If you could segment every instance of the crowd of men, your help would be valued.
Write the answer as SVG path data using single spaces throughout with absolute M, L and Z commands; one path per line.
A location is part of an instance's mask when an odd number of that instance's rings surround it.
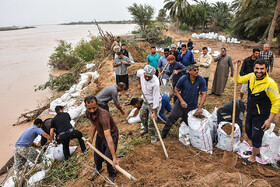
M 161 132 L 161 137 L 166 138 L 174 123 L 180 118 L 188 125 L 188 111 L 196 110 L 195 114 L 202 114 L 202 109 L 206 100 L 209 80 L 211 73 L 212 56 L 209 54 L 206 46 L 202 48 L 202 53 L 196 61 L 192 52 L 193 43 L 190 39 L 187 45 L 180 40 L 177 47 L 174 43 L 170 48 L 165 48 L 162 56 L 157 52 L 155 47 L 151 46 L 151 53 L 147 56 L 145 67 L 137 71 L 138 87 L 142 93 L 142 99 L 134 98 L 130 102 L 135 108 L 127 118 L 129 123 L 141 122 L 143 126 L 141 135 L 148 133 L 152 144 L 157 144 L 158 138 L 153 121 L 162 120 L 165 124 Z M 267 74 L 273 72 L 273 56 L 268 44 L 264 44 L 264 51 L 254 48 L 251 56 L 245 59 L 242 65 L 240 60 L 232 61 L 225 47 L 221 48 L 221 54 L 214 59 L 217 65 L 210 95 L 222 96 L 227 82 L 230 68 L 230 77 L 234 72 L 233 64 L 238 63 L 236 71 L 240 72 L 237 78 L 238 83 L 243 84 L 240 93 L 240 98 L 237 102 L 237 110 L 236 121 L 243 130 L 242 120 L 246 111 L 245 131 L 253 146 L 253 150 L 245 153 L 252 156 L 243 162 L 244 165 L 250 165 L 256 162 L 256 156 L 259 156 L 264 131 L 268 129 L 273 119 L 280 109 L 280 98 L 277 83 Z M 129 84 L 128 67 L 134 63 L 130 53 L 126 49 L 126 44 L 120 42 L 122 38 L 118 37 L 112 46 L 113 56 L 113 65 L 116 84 L 104 88 L 96 97 L 92 95 L 88 96 L 84 99 L 86 110 L 86 117 L 91 121 L 91 128 L 87 141 L 92 143 L 96 133 L 95 147 L 113 161 L 113 165 L 106 162 L 110 180 L 114 181 L 116 174 L 114 167 L 119 163 L 116 154 L 119 135 L 118 127 L 110 114 L 108 102 L 112 100 L 123 116 L 125 113 L 119 101 L 122 92 L 129 98 Z M 34 163 L 37 153 L 32 146 L 37 147 L 33 142 L 37 135 L 42 135 L 44 143 L 48 140 L 53 141 L 56 133 L 56 141 L 63 144 L 63 152 L 66 160 L 70 157 L 69 148 L 69 143 L 71 139 L 77 138 L 80 144 L 82 153 L 87 150 L 80 131 L 74 129 L 70 123 L 70 115 L 64 111 L 62 106 L 57 106 L 55 110 L 57 114 L 49 123 L 47 132 L 43 131 L 40 127 L 46 123 L 36 118 L 33 126 L 27 129 L 21 136 L 15 146 L 15 161 L 14 168 L 17 172 L 27 160 Z M 232 103 L 227 103 L 217 111 L 218 121 L 232 121 Z M 91 174 L 93 178 L 103 171 L 102 166 L 104 159 L 94 152 L 95 171 Z M 167 93 L 161 93 L 161 85 L 170 85 L 174 94 L 172 108 Z M 243 100 L 244 94 L 248 88 L 247 101 Z M 165 110 L 170 113 L 167 117 L 163 114 Z

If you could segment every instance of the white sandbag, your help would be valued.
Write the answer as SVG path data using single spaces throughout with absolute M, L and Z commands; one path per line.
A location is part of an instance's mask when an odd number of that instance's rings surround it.
M 15 181 L 16 180 L 15 176 L 10 176 L 6 182 L 5 183 L 3 187 L 15 187 L 16 186 Z
M 86 64 L 86 69 L 88 70 L 95 66 L 96 65 L 92 63 L 90 64 Z
M 129 124 L 137 123 L 141 122 L 140 115 L 140 110 L 139 113 L 136 115 L 138 116 L 132 117 L 137 109 L 138 108 L 136 108 L 132 109 L 132 110 L 126 119 Z
M 73 120 L 71 120 L 70 123 L 74 129 L 75 126 L 75 121 Z
M 218 108 L 216 107 L 215 107 L 213 112 L 212 113 L 209 117 L 208 121 L 207 122 L 207 126 L 209 126 L 212 139 L 213 143 L 215 142 L 216 144 L 217 134 L 217 130 L 218 126 L 217 121 L 217 112 Z
M 193 53 L 198 54 L 199 52 L 199 50 L 193 50 Z
M 62 100 L 61 98 L 58 98 L 54 100 L 50 103 L 50 111 L 54 112 L 55 111 L 55 107 L 59 105 L 64 106 L 65 106 L 65 104 Z
M 231 125 L 233 124 L 228 122 L 222 121 L 219 125 L 217 130 L 218 136 L 218 142 L 216 146 L 216 147 L 223 150 L 230 151 L 231 141 L 231 134 L 226 134 L 222 128 L 225 124 L 229 123 Z M 240 130 L 239 126 L 236 122 L 235 125 L 234 135 L 233 146 L 233 151 L 238 151 L 238 145 L 240 142 L 241 133 Z
M 196 110 L 197 109 L 190 111 L 188 114 L 188 123 L 189 127 L 190 141 L 192 145 L 193 146 L 208 153 L 212 154 L 213 147 L 211 134 L 210 133 L 210 127 L 207 125 L 208 121 L 209 116 L 210 118 L 210 114 L 207 110 L 203 109 L 202 111 L 202 115 L 203 115 L 206 117 L 202 119 L 197 118 L 193 116 Z
M 63 146 L 64 145 L 60 144 L 58 146 L 54 148 L 53 152 L 53 156 L 55 160 L 60 161 L 64 160 L 65 158 L 63 152 Z M 77 148 L 77 146 L 69 146 L 70 155 L 74 154 L 73 153 Z
M 70 97 L 71 97 L 69 93 L 67 93 L 63 94 L 60 98 L 63 102 L 68 101 L 66 100 L 70 99 Z
M 186 122 L 182 122 L 179 129 L 179 143 L 180 141 L 183 145 L 187 146 L 190 145 L 189 130 L 189 126 L 184 123 Z
M 39 182 L 44 179 L 48 170 L 44 170 L 42 171 L 37 172 L 32 176 L 31 176 L 27 183 L 28 186 L 38 186 L 38 182 Z
M 80 92 L 82 91 L 78 91 L 71 94 L 72 99 L 73 98 L 77 98 L 76 97 L 80 96 Z
M 41 139 L 41 135 L 39 135 L 34 139 L 33 143 L 38 144 L 40 143 Z

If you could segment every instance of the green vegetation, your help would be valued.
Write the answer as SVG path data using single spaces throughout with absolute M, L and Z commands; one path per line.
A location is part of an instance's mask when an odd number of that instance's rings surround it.
M 124 20 L 120 21 L 97 21 L 98 24 L 134 24 L 135 22 L 131 20 Z M 60 25 L 76 25 L 91 24 L 95 24 L 95 21 L 86 22 L 80 21 L 77 22 L 63 23 Z
M 20 27 L 15 26 L 11 27 L 0 27 L 0 31 L 6 31 L 17 30 L 28 29 L 35 28 L 37 27 L 30 26 Z
M 168 45 L 172 43 L 172 38 L 163 34 L 162 31 L 163 28 L 158 26 L 155 27 L 146 29 L 142 34 L 142 37 L 147 39 L 147 41 L 153 45 L 162 44 Z
M 134 5 L 127 7 L 128 10 L 131 14 L 135 23 L 139 25 L 142 31 L 146 31 L 145 30 L 149 25 L 151 25 L 151 21 L 154 14 L 154 8 L 149 5 L 143 4 L 145 5 L 138 5 L 135 3 L 132 4 Z
M 156 20 L 160 22 L 164 22 L 168 21 L 166 17 L 167 15 L 165 9 L 160 9 L 158 15 L 156 19 L 158 19 Z

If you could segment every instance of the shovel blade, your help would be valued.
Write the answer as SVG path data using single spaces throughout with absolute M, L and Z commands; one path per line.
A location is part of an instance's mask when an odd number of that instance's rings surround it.
M 238 155 L 232 152 L 226 151 L 224 151 L 224 154 L 222 159 L 223 163 L 223 164 L 227 165 L 227 166 L 232 168 L 235 167 L 236 164 L 238 159 Z

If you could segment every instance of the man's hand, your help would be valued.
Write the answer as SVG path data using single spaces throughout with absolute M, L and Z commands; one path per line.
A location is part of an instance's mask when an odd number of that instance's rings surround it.
M 155 119 L 156 119 L 157 115 L 154 111 L 152 114 L 152 118 Z
M 187 108 L 188 105 L 187 104 L 183 99 L 182 101 L 179 102 L 181 102 L 181 106 L 184 108 Z
M 263 131 L 265 131 L 269 129 L 271 124 L 271 121 L 270 123 L 267 119 L 267 122 L 266 120 L 262 127 Z
M 174 70 L 174 74 L 178 74 L 180 71 L 181 70 Z
M 202 113 L 202 109 L 200 108 L 198 108 L 194 114 L 195 115 L 201 115 Z
M 114 157 L 113 162 L 113 167 L 115 168 L 116 165 L 119 165 L 119 163 L 116 157 L 115 159 Z
M 159 71 L 158 75 L 159 79 L 161 77 L 161 73 Z
M 87 142 L 91 143 L 92 145 L 92 138 L 87 138 L 86 141 Z
M 121 111 L 121 114 L 124 115 L 125 115 L 125 113 L 122 109 Z
M 241 65 L 241 60 L 239 59 L 237 59 L 233 61 L 233 64 L 236 64 L 237 62 L 238 69 Z
M 146 62 L 146 65 L 149 65 L 149 62 Z
M 138 88 L 141 89 L 141 84 L 138 84 Z
M 268 71 L 271 73 L 272 73 L 273 69 L 272 68 Z

